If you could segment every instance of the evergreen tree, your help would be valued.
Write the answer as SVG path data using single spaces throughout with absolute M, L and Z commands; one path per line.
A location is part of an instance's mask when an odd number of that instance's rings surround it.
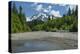
M 12 13 L 13 12 L 17 14 L 18 13 L 15 3 L 11 4 L 13 5 L 12 9 Z
M 22 7 L 20 5 L 19 10 L 19 14 L 22 14 Z
M 23 19 L 22 8 L 23 7 L 19 6 L 19 14 L 18 14 L 21 22 L 23 25 Z
M 50 20 L 50 14 L 48 17 L 48 20 Z
M 19 14 L 18 12 L 15 4 L 14 2 L 12 7 L 14 8 L 12 8 L 11 17 L 11 32 L 14 33 L 19 32 L 23 32 L 27 31 L 25 32 L 29 31 L 30 31 L 30 30 L 29 26 L 27 26 L 25 14 L 22 13 L 22 7 L 20 6 L 18 10 L 19 10 Z
M 20 5 L 18 10 L 15 4 L 14 2 L 12 7 L 14 8 L 12 8 L 11 17 L 11 30 L 13 33 L 18 32 L 25 32 L 33 30 L 32 31 L 38 30 L 37 31 L 43 30 L 47 31 L 51 31 L 64 30 L 69 30 L 73 32 L 73 31 L 76 32 L 78 31 L 78 22 L 76 21 L 78 21 L 76 17 L 78 14 L 78 9 L 77 5 L 75 10 L 73 9 L 72 11 L 69 7 L 67 14 L 64 14 L 63 17 L 54 19 L 53 18 L 54 17 L 53 14 L 51 18 L 49 14 L 48 19 L 48 21 L 45 21 L 45 22 L 41 20 L 38 20 L 36 19 L 29 22 L 26 22 L 26 18 L 24 12 L 23 14 L 23 10 L 22 5 L 21 7 Z M 19 12 L 18 13 L 18 11 L 19 11 Z M 52 18 L 52 21 L 51 19 Z
M 75 15 L 76 16 L 78 17 L 78 6 L 76 6 Z
M 75 11 L 76 10 L 72 9 L 72 15 L 75 16 Z
M 70 7 L 69 7 L 67 15 L 70 16 L 71 15 L 71 11 Z
M 52 21 L 54 17 L 52 14 Z

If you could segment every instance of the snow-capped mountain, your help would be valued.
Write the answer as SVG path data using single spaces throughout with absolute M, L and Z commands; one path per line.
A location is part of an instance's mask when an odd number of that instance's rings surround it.
M 45 13 L 38 13 L 40 14 L 36 14 L 31 17 L 31 20 L 36 20 L 47 21 L 49 17 L 51 19 L 55 17 L 53 15 L 49 15 Z

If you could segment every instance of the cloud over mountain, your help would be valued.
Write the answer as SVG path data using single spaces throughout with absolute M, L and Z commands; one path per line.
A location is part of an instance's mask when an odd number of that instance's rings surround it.
M 39 4 L 39 5 L 36 3 L 32 4 L 37 6 L 36 7 L 35 10 L 39 12 L 43 12 L 47 13 L 51 15 L 54 15 L 56 17 L 61 17 L 60 12 L 58 11 L 53 10 L 51 5 L 47 6 L 47 8 L 44 8 L 42 4 Z
M 42 11 L 43 9 L 43 5 L 41 4 L 39 5 L 37 5 L 36 10 L 38 11 Z
M 75 11 L 76 5 L 68 5 L 68 4 L 46 4 L 46 3 L 37 3 L 37 2 L 35 2 L 28 5 L 28 7 L 26 9 L 28 9 L 26 13 L 26 15 L 28 15 L 28 18 L 31 18 L 34 15 L 38 14 L 38 15 L 40 15 L 40 13 L 43 13 L 42 15 L 44 15 L 43 17 L 45 17 L 45 15 L 44 14 L 53 15 L 54 17 L 62 17 L 63 15 L 66 14 L 68 10 L 70 8 L 71 10 L 74 9 Z M 33 17 L 36 18 L 36 16 Z M 30 20 L 30 19 L 27 19 L 27 20 Z M 27 13 L 28 12 L 28 14 Z M 30 8 L 29 7 L 30 7 Z M 29 9 L 28 8 L 29 8 Z M 30 12 L 29 12 L 30 11 Z M 37 16 L 38 17 L 38 16 Z
M 59 11 L 51 10 L 50 14 L 55 16 L 56 17 L 63 17 L 61 16 Z

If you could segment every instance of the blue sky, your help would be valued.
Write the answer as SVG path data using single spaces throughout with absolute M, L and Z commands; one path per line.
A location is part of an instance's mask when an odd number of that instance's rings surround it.
M 23 12 L 24 14 L 25 12 L 26 17 L 30 17 L 36 14 L 43 13 L 45 13 L 53 15 L 59 17 L 63 16 L 63 14 L 66 14 L 68 10 L 69 6 L 72 11 L 73 8 L 74 10 L 76 6 L 75 5 L 71 5 L 61 4 L 54 4 L 46 3 L 42 3 L 28 2 L 21 2 L 15 1 L 15 3 L 18 10 L 19 6 L 22 6 Z

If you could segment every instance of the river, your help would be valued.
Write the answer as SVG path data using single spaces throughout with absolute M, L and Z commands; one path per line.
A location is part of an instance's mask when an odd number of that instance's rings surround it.
M 19 33 L 11 34 L 12 49 L 12 51 L 13 53 L 18 52 L 28 52 L 39 51 L 43 51 L 56 50 L 61 50 L 70 49 L 74 49 L 78 48 L 78 36 L 77 32 L 50 32 L 41 31 L 37 32 L 31 32 Z

